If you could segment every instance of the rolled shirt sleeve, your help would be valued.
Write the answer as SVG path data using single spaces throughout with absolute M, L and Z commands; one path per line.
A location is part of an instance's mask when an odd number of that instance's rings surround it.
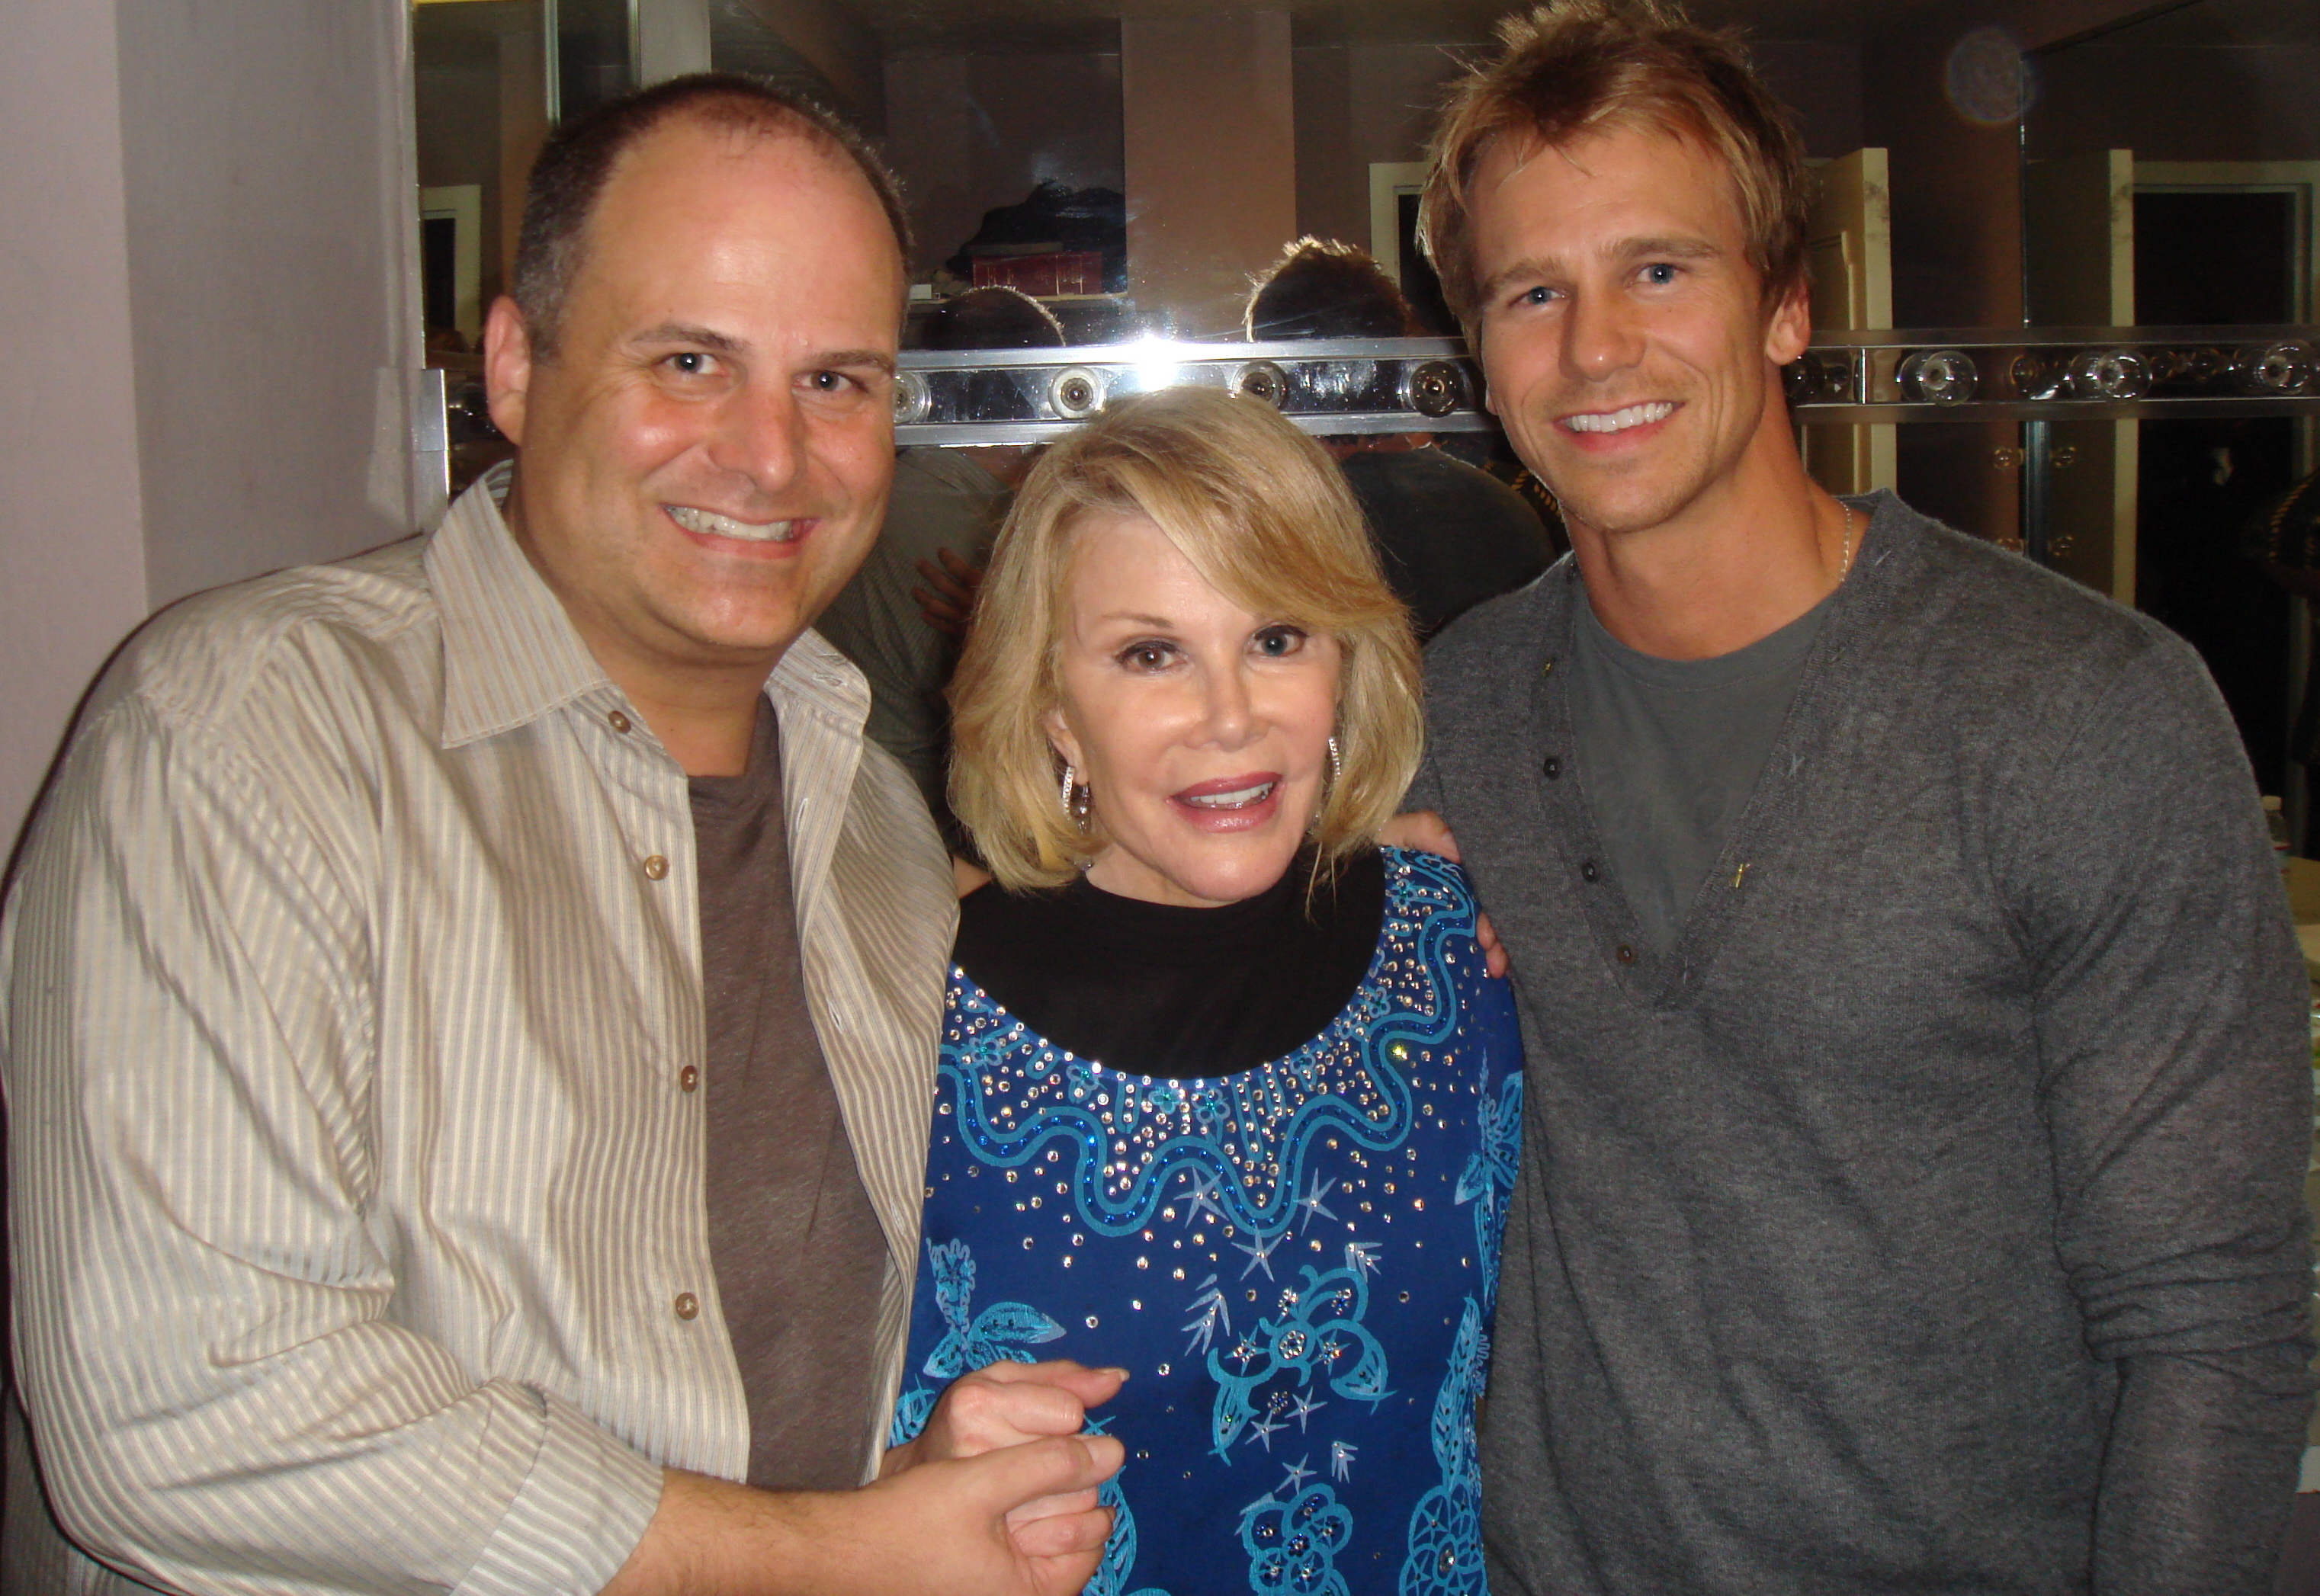
M 349 840 L 294 817 L 295 798 L 198 727 L 172 726 L 136 697 L 115 700 L 81 733 L 29 845 L 8 928 L 7 1044 L 19 1368 L 53 1511 L 83 1549 L 144 1581 L 193 1591 L 595 1591 L 620 1567 L 658 1503 L 660 1467 L 538 1384 L 480 1372 L 444 1345 L 408 1327 L 394 1255 L 412 1240 L 380 1208 L 369 919 L 329 854 Z M 512 1162 L 521 1168 L 522 1128 L 509 1126 Z
M 2082 1311 L 2089 1349 L 2120 1373 L 2098 1507 L 2096 1589 L 2107 1596 L 2188 1591 L 2269 1592 L 2301 1446 L 2309 1394 L 2310 1219 L 2301 1189 L 2308 1141 L 2307 981 L 2290 931 L 2277 868 L 2229 717 L 2189 651 L 2164 638 L 2134 659 L 2090 709 L 1999 849 L 2040 986 L 2035 1009 L 2058 1199 L 2056 1251 Z
M 685 774 L 596 663 L 499 517 L 503 466 L 468 490 L 430 537 L 195 597 L 159 616 L 125 646 L 92 694 L 25 841 L 0 927 L 0 1079 L 8 1096 L 18 1385 L 48 1504 L 0 1523 L 0 1570 L 65 1569 L 80 1596 L 158 1586 L 195 1592 L 596 1591 L 621 1567 L 657 1507 L 664 1468 L 743 1478 L 751 1426 L 706 1234 L 698 870 Z M 854 1146 L 893 1261 L 875 1316 L 883 1393 L 862 1417 L 865 1471 L 874 1470 L 904 1348 L 943 968 L 956 912 L 947 858 L 901 770 L 861 745 L 867 687 L 811 633 L 788 651 L 766 689 L 781 710 L 807 986 Z

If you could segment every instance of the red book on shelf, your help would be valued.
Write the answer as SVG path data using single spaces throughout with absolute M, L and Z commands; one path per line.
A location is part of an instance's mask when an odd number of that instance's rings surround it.
M 997 285 L 1011 287 L 1036 297 L 1102 293 L 1101 252 L 1079 251 L 1026 256 L 977 257 L 974 262 L 974 283 L 976 287 Z

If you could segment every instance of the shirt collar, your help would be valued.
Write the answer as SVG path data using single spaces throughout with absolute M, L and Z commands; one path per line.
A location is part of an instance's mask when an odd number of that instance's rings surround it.
M 442 744 L 457 747 L 523 726 L 594 690 L 618 691 L 507 527 L 502 509 L 512 479 L 512 461 L 492 467 L 458 498 L 429 541 L 423 558 L 441 617 L 445 655 Z M 859 669 L 817 634 L 808 630 L 784 653 L 766 688 L 778 709 L 795 707 L 821 716 L 856 735 L 866 722 L 871 691 Z
M 801 708 L 825 717 L 850 735 L 858 735 L 866 723 L 872 695 L 865 677 L 855 663 L 815 631 L 802 633 L 784 652 L 767 681 L 766 692 L 778 709 Z
M 512 476 L 512 461 L 492 467 L 457 500 L 427 545 L 423 560 L 439 606 L 445 640 L 443 745 L 451 748 L 513 729 L 610 682 L 556 597 L 517 544 L 501 512 Z

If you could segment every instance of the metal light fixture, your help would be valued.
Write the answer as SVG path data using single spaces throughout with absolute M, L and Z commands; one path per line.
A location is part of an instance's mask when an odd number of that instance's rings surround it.
M 1979 371 L 1971 356 L 1960 349 L 1939 349 L 1913 353 L 1901 363 L 1897 378 L 1906 400 L 1947 406 L 1969 402 L 1975 397 L 1979 384 Z
M 1279 365 L 1268 360 L 1250 361 L 1240 367 L 1234 377 L 1233 387 L 1240 393 L 1279 410 L 1287 397 L 1289 383 L 1287 374 Z
M 2234 370 L 2246 386 L 2259 392 L 2285 394 L 2301 392 L 2311 385 L 2316 367 L 2315 352 L 2312 344 L 2300 339 L 2288 339 L 2241 349 L 2234 364 Z
M 927 419 L 931 405 L 930 388 L 924 375 L 914 370 L 902 370 L 895 373 L 892 401 L 894 424 L 898 426 L 913 425 Z
M 1085 366 L 1072 366 L 1057 372 L 1048 383 L 1047 396 L 1049 408 L 1062 419 L 1076 421 L 1091 419 L 1102 408 L 1106 386 L 1098 373 Z
M 1401 405 L 1430 419 L 1440 419 L 1457 408 L 1464 395 L 1465 386 L 1461 371 L 1453 362 L 1429 359 L 1405 369 L 1399 384 Z
M 2098 349 L 2080 354 L 2070 365 L 2070 387 L 2074 397 L 2114 401 L 2135 399 L 2148 392 L 2152 380 L 2151 365 L 2142 355 L 2127 349 Z

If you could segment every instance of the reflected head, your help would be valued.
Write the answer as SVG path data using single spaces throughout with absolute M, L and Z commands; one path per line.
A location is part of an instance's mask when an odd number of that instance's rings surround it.
M 1618 128 L 1639 128 L 1685 140 L 1713 156 L 1729 176 L 1749 256 L 1767 306 L 1805 285 L 1808 195 L 1801 142 L 1788 114 L 1758 80 L 1735 34 L 1699 28 L 1665 0 L 1565 0 L 1506 19 L 1499 27 L 1499 51 L 1455 86 L 1433 140 L 1420 209 L 1420 239 L 1442 282 L 1445 301 L 1473 337 L 1478 324 L 1480 287 L 1473 250 L 1473 179 L 1485 155 L 1502 140 L 1551 149 Z
M 1025 482 L 998 537 L 953 687 L 952 804 L 1002 886 L 1016 891 L 1061 885 L 1109 840 L 1080 830 L 1059 804 L 1060 763 L 1045 728 L 1061 699 L 1059 668 L 1077 534 L 1089 521 L 1135 517 L 1153 523 L 1210 586 L 1242 609 L 1336 640 L 1343 657 L 1337 731 L 1344 768 L 1323 798 L 1312 832 L 1325 867 L 1369 844 L 1377 826 L 1394 813 L 1416 767 L 1422 740 L 1418 656 L 1403 608 L 1385 583 L 1358 507 L 1326 453 L 1271 406 L 1218 390 L 1182 386 L 1129 399 L 1047 450 Z
M 523 317 L 533 360 L 552 361 L 557 352 L 562 310 L 585 254 L 587 228 L 607 182 L 621 157 L 667 120 L 680 115 L 715 128 L 798 138 L 853 165 L 878 198 L 905 263 L 911 255 L 910 230 L 896 181 L 859 134 L 834 115 L 807 100 L 737 75 L 704 73 L 674 78 L 599 107 L 558 131 L 541 150 L 530 176 L 513 272 L 512 296 Z
M 1342 241 L 1309 236 L 1293 242 L 1259 280 L 1247 302 L 1244 320 L 1245 335 L 1252 341 L 1333 338 L 1400 338 L 1416 331 L 1410 312 L 1399 287 L 1369 253 Z
M 926 317 L 913 343 L 919 348 L 941 351 L 1062 347 L 1067 341 L 1061 324 L 1052 311 L 1021 291 L 1007 285 L 984 285 L 949 298 Z

